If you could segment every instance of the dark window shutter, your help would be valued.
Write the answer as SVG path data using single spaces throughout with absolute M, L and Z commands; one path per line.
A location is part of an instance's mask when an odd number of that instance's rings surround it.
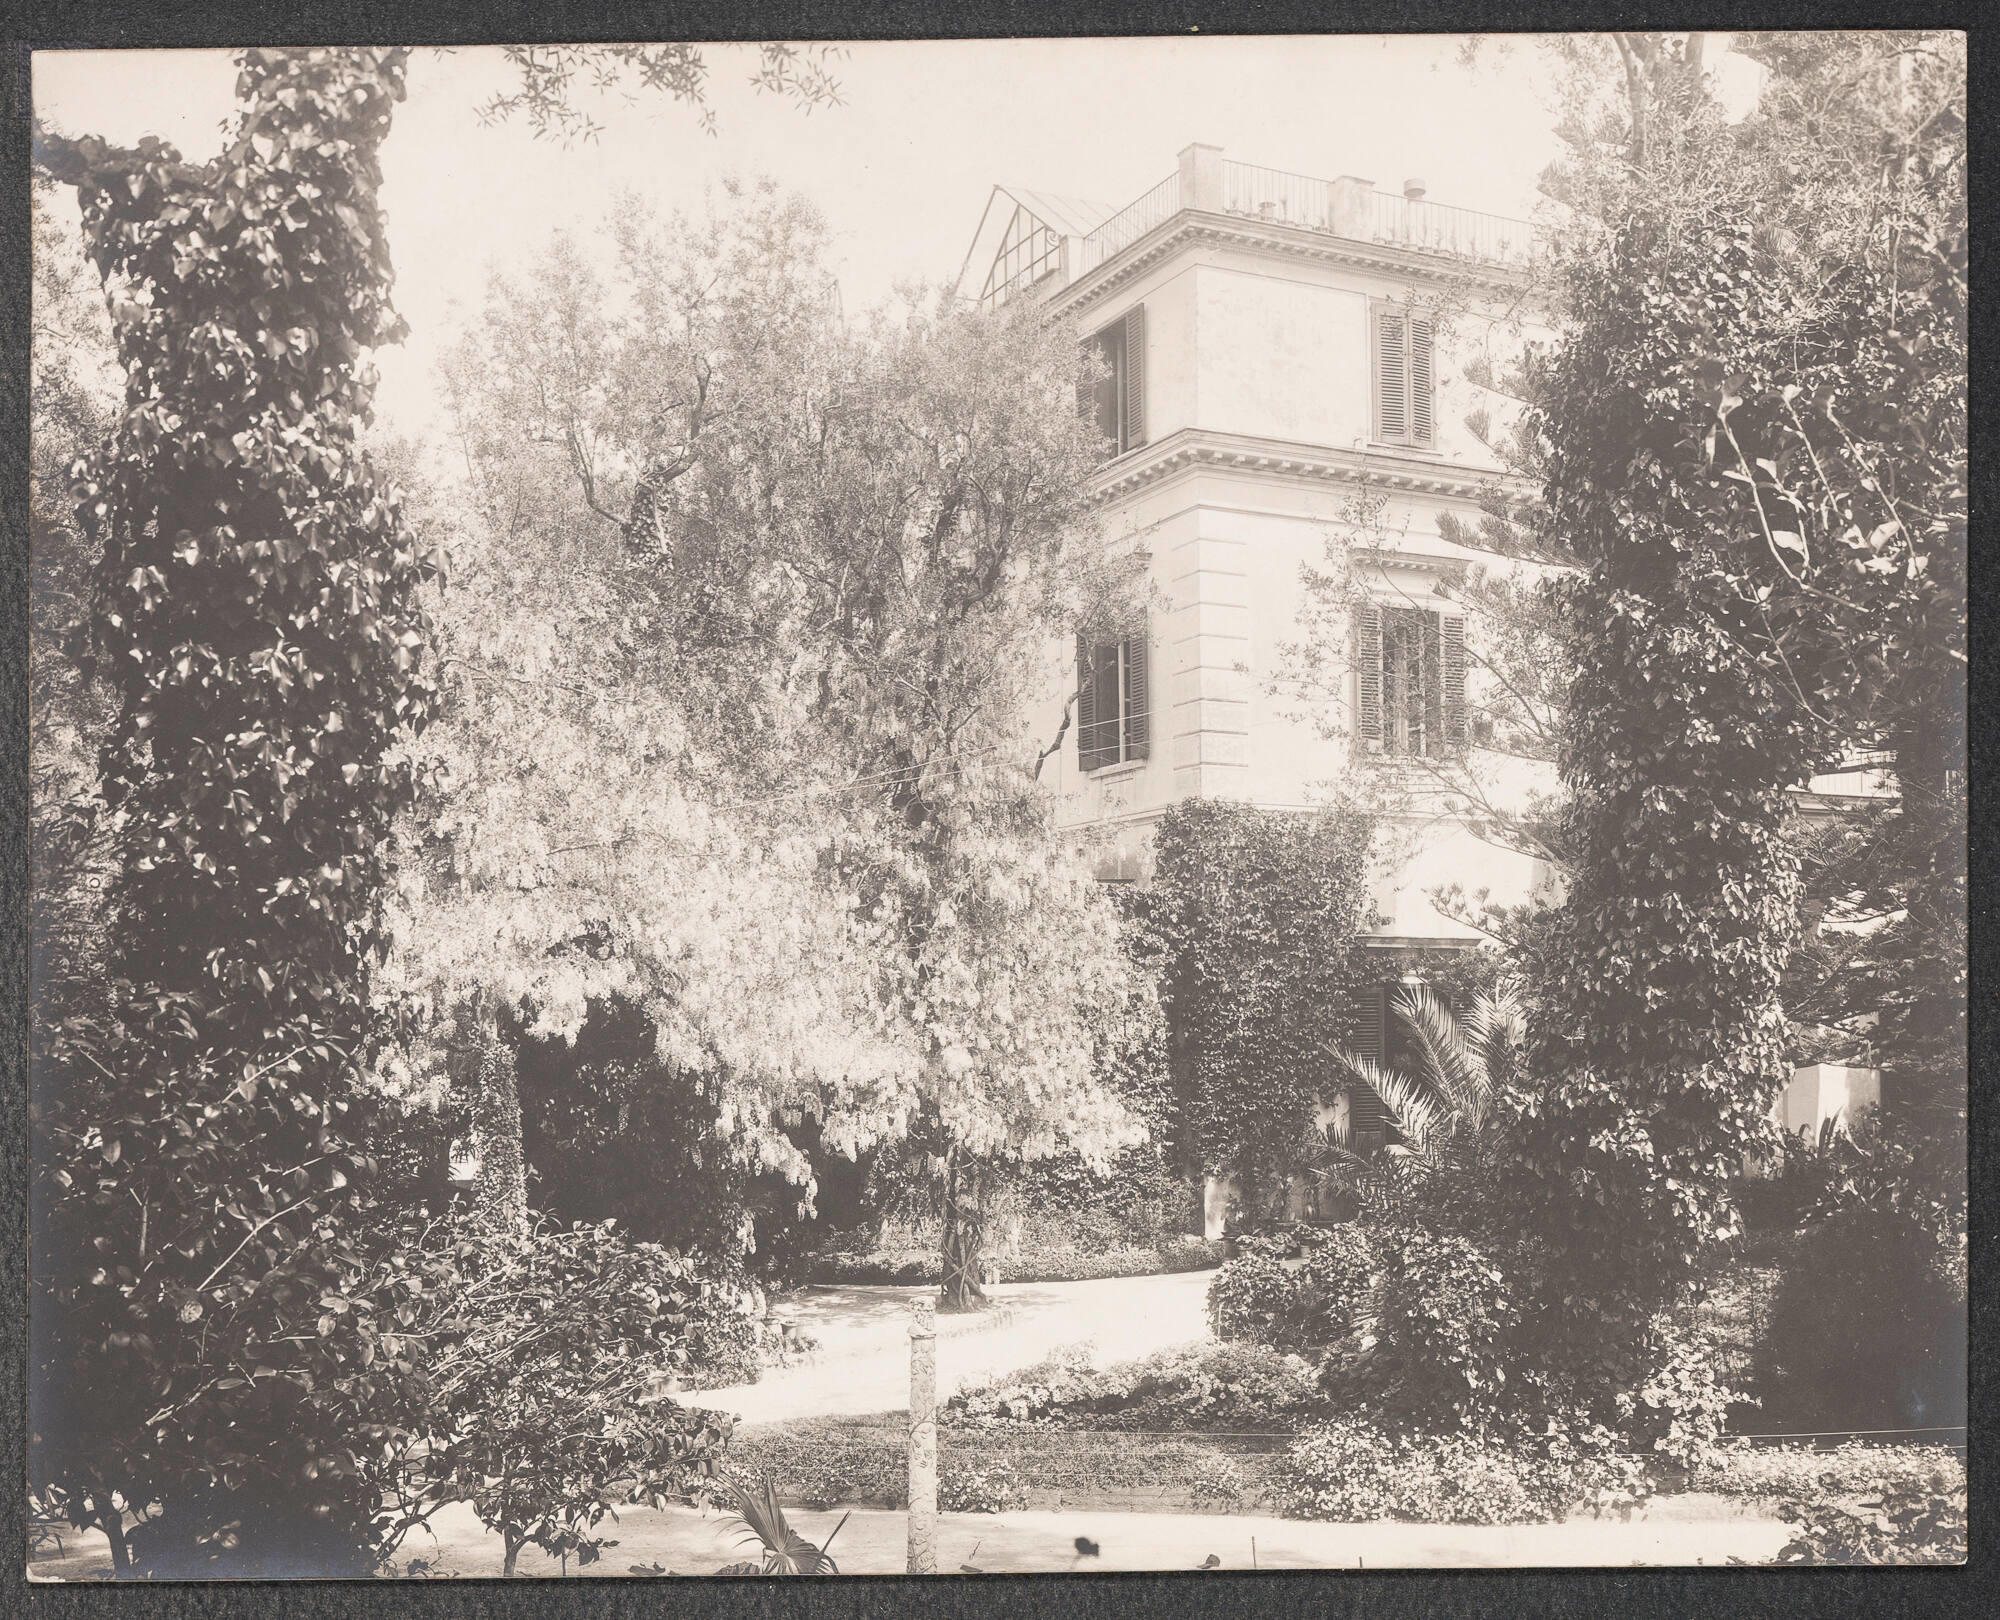
M 1385 1011 L 1383 986 L 1371 985 L 1360 988 L 1356 994 L 1356 1019 L 1353 1031 L 1347 1042 L 1349 1049 L 1360 1056 L 1381 1062 L 1384 1054 Z
M 1390 1115 L 1377 1094 L 1363 1082 L 1351 1080 L 1347 1087 L 1350 1143 L 1356 1151 L 1367 1152 L 1381 1146 L 1386 1139 Z M 1355 1024 L 1346 1044 L 1354 1054 L 1382 1063 L 1385 1055 L 1384 987 L 1378 985 L 1363 987 L 1357 994 Z
M 1442 681 L 1443 733 L 1447 750 L 1454 752 L 1462 751 L 1468 742 L 1468 714 L 1466 696 L 1467 659 L 1463 615 L 1445 614 L 1442 618 Z
M 1077 639 L 1077 735 L 1079 766 L 1084 773 L 1095 769 L 1099 763 L 1100 742 L 1097 709 L 1097 679 L 1094 667 L 1094 647 L 1081 633 Z
M 1150 713 L 1149 670 L 1149 632 L 1144 628 L 1126 642 L 1126 677 L 1127 697 L 1126 758 L 1139 761 L 1149 757 L 1149 721 Z
M 1412 317 L 1409 322 L 1409 386 L 1410 440 L 1413 445 L 1429 447 L 1433 441 L 1434 370 L 1433 359 L 1433 323 L 1428 319 Z
M 1446 723 L 1441 614 L 1422 610 L 1420 619 L 1421 641 L 1420 681 L 1425 753 L 1438 757 L 1446 752 Z
M 1144 305 L 1136 305 L 1124 316 L 1124 430 L 1119 447 L 1121 451 L 1133 449 L 1148 442 L 1144 406 L 1146 359 L 1146 326 Z
M 1408 435 L 1408 416 L 1406 398 L 1405 319 L 1399 311 L 1385 307 L 1377 309 L 1375 327 L 1375 389 L 1377 438 L 1386 442 L 1404 442 Z
M 1355 667 L 1357 686 L 1355 733 L 1358 753 L 1379 752 L 1382 738 L 1382 617 L 1379 605 L 1367 602 L 1355 608 Z

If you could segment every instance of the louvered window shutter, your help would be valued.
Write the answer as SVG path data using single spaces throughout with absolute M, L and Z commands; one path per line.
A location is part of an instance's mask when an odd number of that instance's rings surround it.
M 1377 438 L 1385 442 L 1403 443 L 1408 438 L 1407 381 L 1405 343 L 1405 320 L 1400 311 L 1381 307 L 1376 313 L 1374 358 Z
M 1443 676 L 1442 615 L 1423 610 L 1420 615 L 1421 643 L 1420 677 L 1424 753 L 1441 757 L 1446 751 L 1445 686 Z
M 1120 445 L 1121 452 L 1147 443 L 1145 410 L 1146 336 L 1145 307 L 1138 304 L 1124 316 L 1124 347 L 1125 357 L 1123 434 Z
M 1447 750 L 1455 753 L 1464 750 L 1468 742 L 1468 712 L 1466 694 L 1467 658 L 1463 615 L 1445 614 L 1442 618 L 1443 734 Z
M 1383 734 L 1382 713 L 1382 613 L 1378 604 L 1366 603 L 1355 608 L 1355 670 L 1357 687 L 1355 729 L 1357 753 L 1379 753 Z
M 1428 447 L 1433 443 L 1434 372 L 1433 357 L 1433 324 L 1429 319 L 1412 317 L 1409 322 L 1409 378 L 1410 436 L 1412 445 Z
M 1358 1055 L 1380 1062 L 1384 1054 L 1384 992 L 1380 985 L 1364 986 L 1357 993 L 1355 1027 L 1347 1042 L 1350 1049 Z
M 1097 678 L 1094 666 L 1094 647 L 1082 634 L 1077 637 L 1077 735 L 1079 768 L 1086 773 L 1098 767 L 1101 748 L 1097 709 Z
M 1348 1088 L 1349 1131 L 1351 1144 L 1360 1152 L 1379 1147 L 1385 1138 L 1389 1120 L 1388 1112 L 1375 1092 L 1363 1082 L 1351 1081 Z M 1382 1063 L 1385 1053 L 1384 990 L 1380 985 L 1365 987 L 1358 992 L 1355 1025 L 1346 1045 L 1354 1054 Z
M 1142 760 L 1149 757 L 1149 726 L 1150 704 L 1149 681 L 1149 633 L 1142 630 L 1126 642 L 1126 700 L 1125 759 Z

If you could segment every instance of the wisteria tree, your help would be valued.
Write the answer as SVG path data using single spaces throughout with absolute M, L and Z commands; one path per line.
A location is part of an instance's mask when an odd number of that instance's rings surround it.
M 619 603 L 588 651 L 543 611 L 476 615 L 570 647 L 568 668 L 629 669 L 629 696 L 659 727 L 657 786 L 634 788 L 625 821 L 597 823 L 609 794 L 553 793 L 543 825 L 505 833 L 563 853 L 552 891 L 607 926 L 595 955 L 568 966 L 571 1013 L 594 993 L 628 994 L 659 1010 L 663 1054 L 734 1075 L 726 1125 L 766 1128 L 780 1103 L 800 1099 L 819 1111 L 827 1143 L 852 1151 L 900 1133 L 919 1110 L 935 1110 L 948 1140 L 950 1292 L 976 1292 L 978 1167 L 992 1158 L 1116 1150 L 1135 1129 L 1094 1073 L 1097 1024 L 1128 1000 L 1119 922 L 1083 866 L 1052 838 L 1028 714 L 1066 633 L 1132 611 L 1136 567 L 1104 544 L 1086 502 L 1095 449 L 1074 411 L 1074 346 L 1025 317 L 990 319 L 923 302 L 857 330 L 844 323 L 821 257 L 825 227 L 801 205 L 758 191 L 728 197 L 702 222 L 621 221 L 619 273 L 601 281 L 575 250 L 559 246 L 530 282 L 497 288 L 461 376 L 468 465 L 487 536 L 557 493 L 564 555 L 594 557 L 591 586 L 561 589 L 576 604 L 602 588 Z M 638 744 L 603 734 L 627 716 L 608 710 L 547 750 L 523 732 L 514 747 L 622 791 L 630 773 L 602 766 Z M 721 968 L 734 922 L 700 901 L 706 881 L 754 898 L 736 912 L 763 976 Z M 500 758 L 480 749 L 484 771 L 467 803 L 496 818 L 524 802 Z M 497 718 L 535 679 L 525 667 L 465 686 Z M 676 918 L 663 950 L 629 920 L 635 894 Z M 505 545 L 491 553 L 509 592 L 521 581 Z M 557 1002 L 538 990 L 522 1001 L 544 1019 Z M 724 838 L 716 860 L 700 859 L 705 836 Z M 636 888 L 597 875 L 646 871 Z M 470 974 L 497 983 L 491 960 Z

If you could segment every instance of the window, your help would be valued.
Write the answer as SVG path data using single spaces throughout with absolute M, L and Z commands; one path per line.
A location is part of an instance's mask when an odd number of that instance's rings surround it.
M 1356 735 L 1359 752 L 1404 757 L 1448 757 L 1460 753 L 1466 745 L 1466 659 L 1463 616 L 1418 606 L 1366 603 L 1355 611 Z
M 1101 436 L 1111 444 L 1113 455 L 1121 454 L 1146 443 L 1144 404 L 1145 343 L 1145 314 L 1143 305 L 1132 308 L 1117 322 L 1095 334 L 1085 345 L 1086 354 L 1098 362 L 1092 377 L 1079 385 L 1079 408 L 1086 418 L 1094 421 Z
M 1144 634 L 1113 643 L 1093 643 L 1080 636 L 1077 647 L 1078 680 L 1077 697 L 1078 754 L 1080 767 L 1084 772 L 1149 757 L 1149 694 L 1147 638 Z
M 1376 442 L 1430 449 L 1434 440 L 1434 392 L 1433 323 L 1430 317 L 1393 304 L 1376 304 L 1371 311 L 1374 400 L 1373 417 L 1374 438 Z

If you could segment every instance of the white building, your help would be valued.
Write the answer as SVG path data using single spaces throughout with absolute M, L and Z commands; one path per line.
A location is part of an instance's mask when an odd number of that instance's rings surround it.
M 1112 454 L 1099 482 L 1113 531 L 1133 534 L 1149 554 L 1153 603 L 1145 633 L 1113 646 L 1077 647 L 1077 710 L 1055 779 L 1064 826 L 1108 834 L 1105 877 L 1143 877 L 1151 827 L 1171 804 L 1196 795 L 1302 810 L 1336 785 L 1389 789 L 1392 812 L 1376 886 L 1377 944 L 1463 944 L 1478 936 L 1431 906 L 1426 892 L 1454 881 L 1503 903 L 1524 899 L 1548 878 L 1535 862 L 1473 839 L 1461 822 L 1438 816 L 1437 764 L 1478 752 L 1468 718 L 1466 621 L 1450 592 L 1455 573 L 1495 561 L 1441 538 L 1442 514 L 1476 526 L 1481 487 L 1508 477 L 1485 442 L 1510 403 L 1471 381 L 1538 333 L 1527 313 L 1532 232 L 1524 222 L 1427 201 L 1418 181 L 1390 193 L 1361 178 L 1316 179 L 1233 162 L 1214 146 L 1187 147 L 1172 175 L 1124 208 L 1006 187 L 994 188 L 958 290 L 991 306 L 1028 294 L 1106 362 L 1093 405 Z M 1327 565 L 1330 541 L 1349 564 L 1343 670 L 1302 691 L 1285 648 L 1301 640 L 1302 568 Z M 1071 683 L 1059 679 L 1049 701 L 1050 734 Z M 1362 501 L 1382 503 L 1369 524 L 1354 522 Z

